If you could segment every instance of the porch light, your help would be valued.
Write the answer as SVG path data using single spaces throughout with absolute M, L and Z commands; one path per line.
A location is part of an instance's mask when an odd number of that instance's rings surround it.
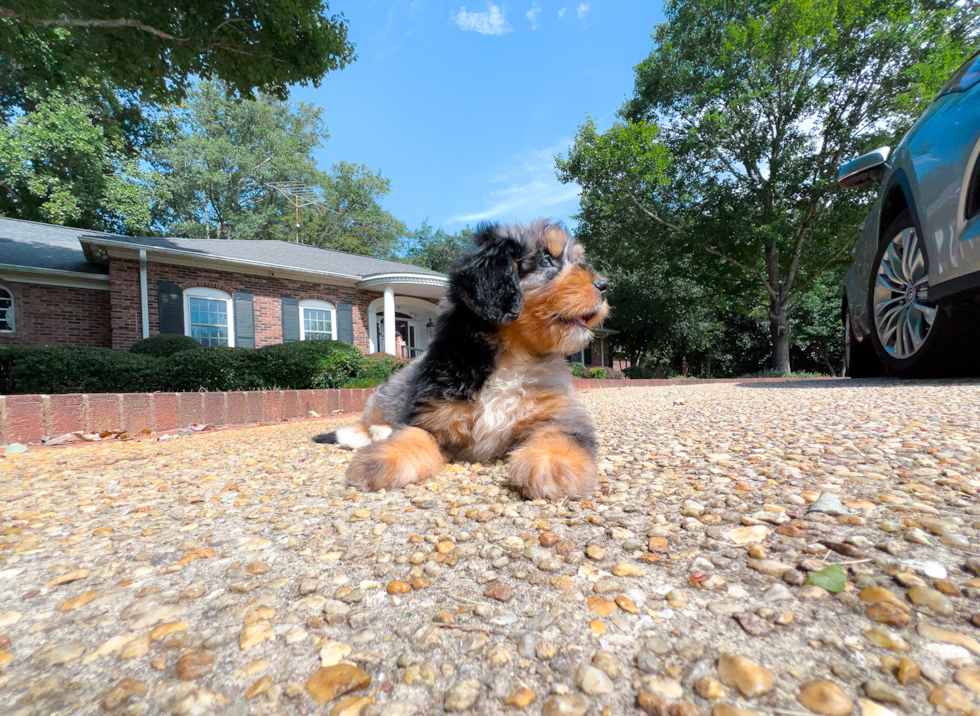
M 431 318 L 430 318 L 427 323 L 425 327 L 427 334 L 430 338 L 433 336 L 434 328 L 434 324 Z

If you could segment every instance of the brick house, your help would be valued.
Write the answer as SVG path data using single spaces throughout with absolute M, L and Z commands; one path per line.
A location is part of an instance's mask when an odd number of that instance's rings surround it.
M 125 350 L 139 339 L 167 332 L 190 335 L 206 345 L 250 347 L 326 337 L 356 345 L 366 353 L 387 352 L 413 358 L 425 349 L 448 279 L 444 274 L 408 264 L 279 241 L 264 241 L 130 237 L 0 217 L 0 346 L 84 345 Z M 613 365 L 607 339 L 611 331 L 600 329 L 593 344 L 569 360 L 587 365 Z

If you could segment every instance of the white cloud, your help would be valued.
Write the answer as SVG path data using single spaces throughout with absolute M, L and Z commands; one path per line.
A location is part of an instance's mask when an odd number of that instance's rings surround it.
M 533 2 L 532 9 L 525 13 L 526 17 L 530 20 L 531 24 L 532 30 L 536 30 L 540 27 L 539 18 L 538 20 L 541 10 L 541 6 L 537 2 Z
M 563 17 L 566 11 L 566 10 L 565 6 L 558 11 L 558 17 L 561 18 Z
M 586 3 L 579 3 L 577 10 L 577 16 L 580 21 L 584 20 L 586 15 L 590 10 L 590 5 Z
M 510 169 L 503 173 L 485 178 L 488 184 L 500 186 L 488 193 L 484 201 L 485 208 L 451 216 L 445 223 L 449 225 L 473 224 L 485 220 L 516 221 L 530 221 L 538 218 L 551 216 L 559 218 L 576 210 L 580 187 L 576 184 L 561 184 L 555 176 L 554 155 L 566 150 L 573 142 L 567 138 L 551 148 L 532 151 L 512 159 Z
M 488 1 L 488 12 L 467 12 L 464 5 L 456 16 L 456 23 L 460 29 L 466 31 L 470 30 L 487 35 L 502 35 L 512 30 L 499 6 Z

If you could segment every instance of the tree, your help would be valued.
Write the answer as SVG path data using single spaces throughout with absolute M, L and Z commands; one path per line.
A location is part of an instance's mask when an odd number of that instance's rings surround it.
M 116 87 L 155 102 L 180 101 L 195 78 L 222 80 L 243 97 L 256 90 L 285 99 L 289 84 L 312 82 L 316 87 L 327 72 L 341 69 L 356 58 L 344 15 L 327 15 L 328 3 L 323 0 L 293 0 L 288 3 L 266 0 L 241 3 L 218 0 L 4 0 L 0 8 L 0 63 L 11 67 L 24 86 L 47 90 L 70 89 L 86 77 L 101 76 Z
M 975 42 L 980 15 L 979 5 L 948 0 L 764 0 L 736 3 L 726 0 L 671 0 L 666 7 L 667 22 L 656 27 L 654 52 L 636 68 L 636 94 L 621 110 L 622 121 L 600 135 L 591 119 L 581 126 L 567 158 L 557 157 L 559 178 L 583 185 L 582 206 L 629 208 L 663 231 L 648 234 L 660 252 L 683 252 L 692 258 L 692 268 L 713 274 L 718 290 L 742 287 L 746 277 L 766 291 L 774 370 L 790 372 L 790 314 L 795 299 L 826 271 L 844 262 L 870 195 L 836 190 L 836 173 L 847 158 L 889 141 L 904 132 Z
M 147 233 L 152 222 L 150 207 L 154 197 L 154 174 L 141 160 L 145 147 L 153 142 L 157 130 L 152 122 L 147 122 L 139 110 L 112 93 L 101 94 L 87 85 L 74 94 L 55 92 L 41 97 L 32 91 L 24 95 L 33 108 L 30 113 L 14 115 L 0 131 L 0 215 L 59 224 L 86 229 L 124 233 Z
M 400 252 L 401 259 L 418 266 L 441 272 L 445 272 L 452 261 L 470 241 L 472 236 L 472 231 L 468 226 L 456 234 L 449 234 L 441 228 L 433 229 L 426 218 L 421 225 L 406 241 Z
M 813 283 L 808 291 L 798 296 L 791 321 L 793 337 L 793 348 L 800 352 L 816 368 L 827 371 L 834 377 L 840 369 L 844 346 L 844 332 L 841 317 L 841 297 L 842 271 L 827 271 Z
M 333 165 L 330 173 L 322 176 L 318 182 L 323 201 L 316 206 L 301 210 L 299 241 L 308 245 L 383 258 L 392 258 L 399 242 L 407 232 L 405 225 L 381 206 L 380 200 L 390 193 L 390 180 L 379 171 L 373 172 L 364 164 L 341 161 Z M 294 214 L 290 211 L 286 217 L 278 222 L 273 232 L 274 238 L 293 241 L 295 234 Z
M 269 187 L 270 182 L 292 180 L 319 186 L 325 181 L 325 175 L 317 167 L 311 153 L 328 136 L 321 117 L 322 110 L 309 104 L 285 102 L 268 95 L 243 99 L 221 82 L 202 82 L 190 92 L 186 101 L 169 111 L 172 133 L 154 149 L 151 160 L 160 173 L 159 187 L 163 198 L 158 207 L 158 219 L 167 233 L 198 238 L 237 238 L 250 239 L 275 238 L 274 231 L 287 213 L 291 217 L 293 212 L 285 200 Z

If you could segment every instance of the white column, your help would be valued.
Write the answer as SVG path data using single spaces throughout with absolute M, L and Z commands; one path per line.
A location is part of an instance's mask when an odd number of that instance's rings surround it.
M 147 280 L 147 258 L 145 250 L 140 250 L 139 254 L 140 260 L 140 280 L 141 302 L 142 330 L 142 336 L 144 339 L 149 337 L 148 289 Z
M 384 339 L 385 352 L 392 355 L 396 355 L 396 343 L 395 308 L 394 291 L 392 286 L 388 285 L 384 286 L 383 311 Z

